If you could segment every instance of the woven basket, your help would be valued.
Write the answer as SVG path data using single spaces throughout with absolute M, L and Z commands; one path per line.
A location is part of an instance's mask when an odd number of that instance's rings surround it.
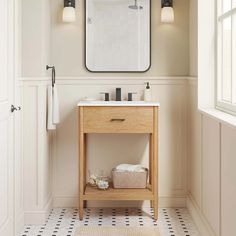
M 112 175 L 113 185 L 114 188 L 146 188 L 147 186 L 148 173 L 148 169 L 147 168 L 143 168 L 146 170 L 143 172 L 130 172 L 126 171 L 120 172 L 122 171 L 118 171 L 114 168 L 112 171 Z

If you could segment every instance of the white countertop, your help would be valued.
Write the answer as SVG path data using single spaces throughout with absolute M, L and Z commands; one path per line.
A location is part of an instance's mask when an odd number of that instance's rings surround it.
M 79 101 L 77 105 L 78 106 L 160 106 L 160 103 L 156 102 L 152 102 L 136 101 Z

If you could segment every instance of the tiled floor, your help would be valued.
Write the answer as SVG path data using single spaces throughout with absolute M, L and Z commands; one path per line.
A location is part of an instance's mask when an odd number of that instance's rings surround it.
M 78 218 L 78 209 L 70 208 L 54 208 L 51 212 L 49 217 L 45 224 L 40 226 L 26 226 L 21 236 L 73 236 L 76 228 L 83 225 L 86 226 L 123 226 L 127 227 L 132 226 L 136 226 L 143 227 L 141 226 L 159 227 L 162 236 L 200 236 L 186 208 L 159 208 L 159 219 L 156 223 L 152 218 L 153 214 L 153 210 L 149 208 L 143 209 L 144 210 L 133 208 L 113 208 L 91 208 L 85 209 L 84 220 L 80 221 Z

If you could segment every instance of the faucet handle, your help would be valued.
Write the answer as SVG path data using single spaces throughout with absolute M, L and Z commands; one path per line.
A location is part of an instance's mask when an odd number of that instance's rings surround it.
M 105 101 L 109 101 L 109 93 L 103 92 L 102 92 L 99 94 L 104 94 L 105 96 Z
M 128 101 L 133 101 L 133 97 L 132 96 L 133 94 L 137 94 L 137 92 L 132 92 L 134 93 L 131 92 L 129 93 L 128 94 Z

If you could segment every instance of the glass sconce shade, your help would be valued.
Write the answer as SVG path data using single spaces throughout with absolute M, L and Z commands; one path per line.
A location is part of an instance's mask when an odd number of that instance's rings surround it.
M 174 12 L 173 7 L 163 7 L 161 11 L 161 22 L 166 23 L 173 23 L 174 21 Z
M 64 0 L 64 1 L 63 17 L 62 17 L 63 22 L 68 22 L 66 23 L 74 22 L 76 20 L 75 7 L 75 0 Z
M 68 22 L 66 23 L 74 22 L 76 19 L 75 12 L 75 8 L 73 7 L 64 7 L 63 12 L 63 22 Z

